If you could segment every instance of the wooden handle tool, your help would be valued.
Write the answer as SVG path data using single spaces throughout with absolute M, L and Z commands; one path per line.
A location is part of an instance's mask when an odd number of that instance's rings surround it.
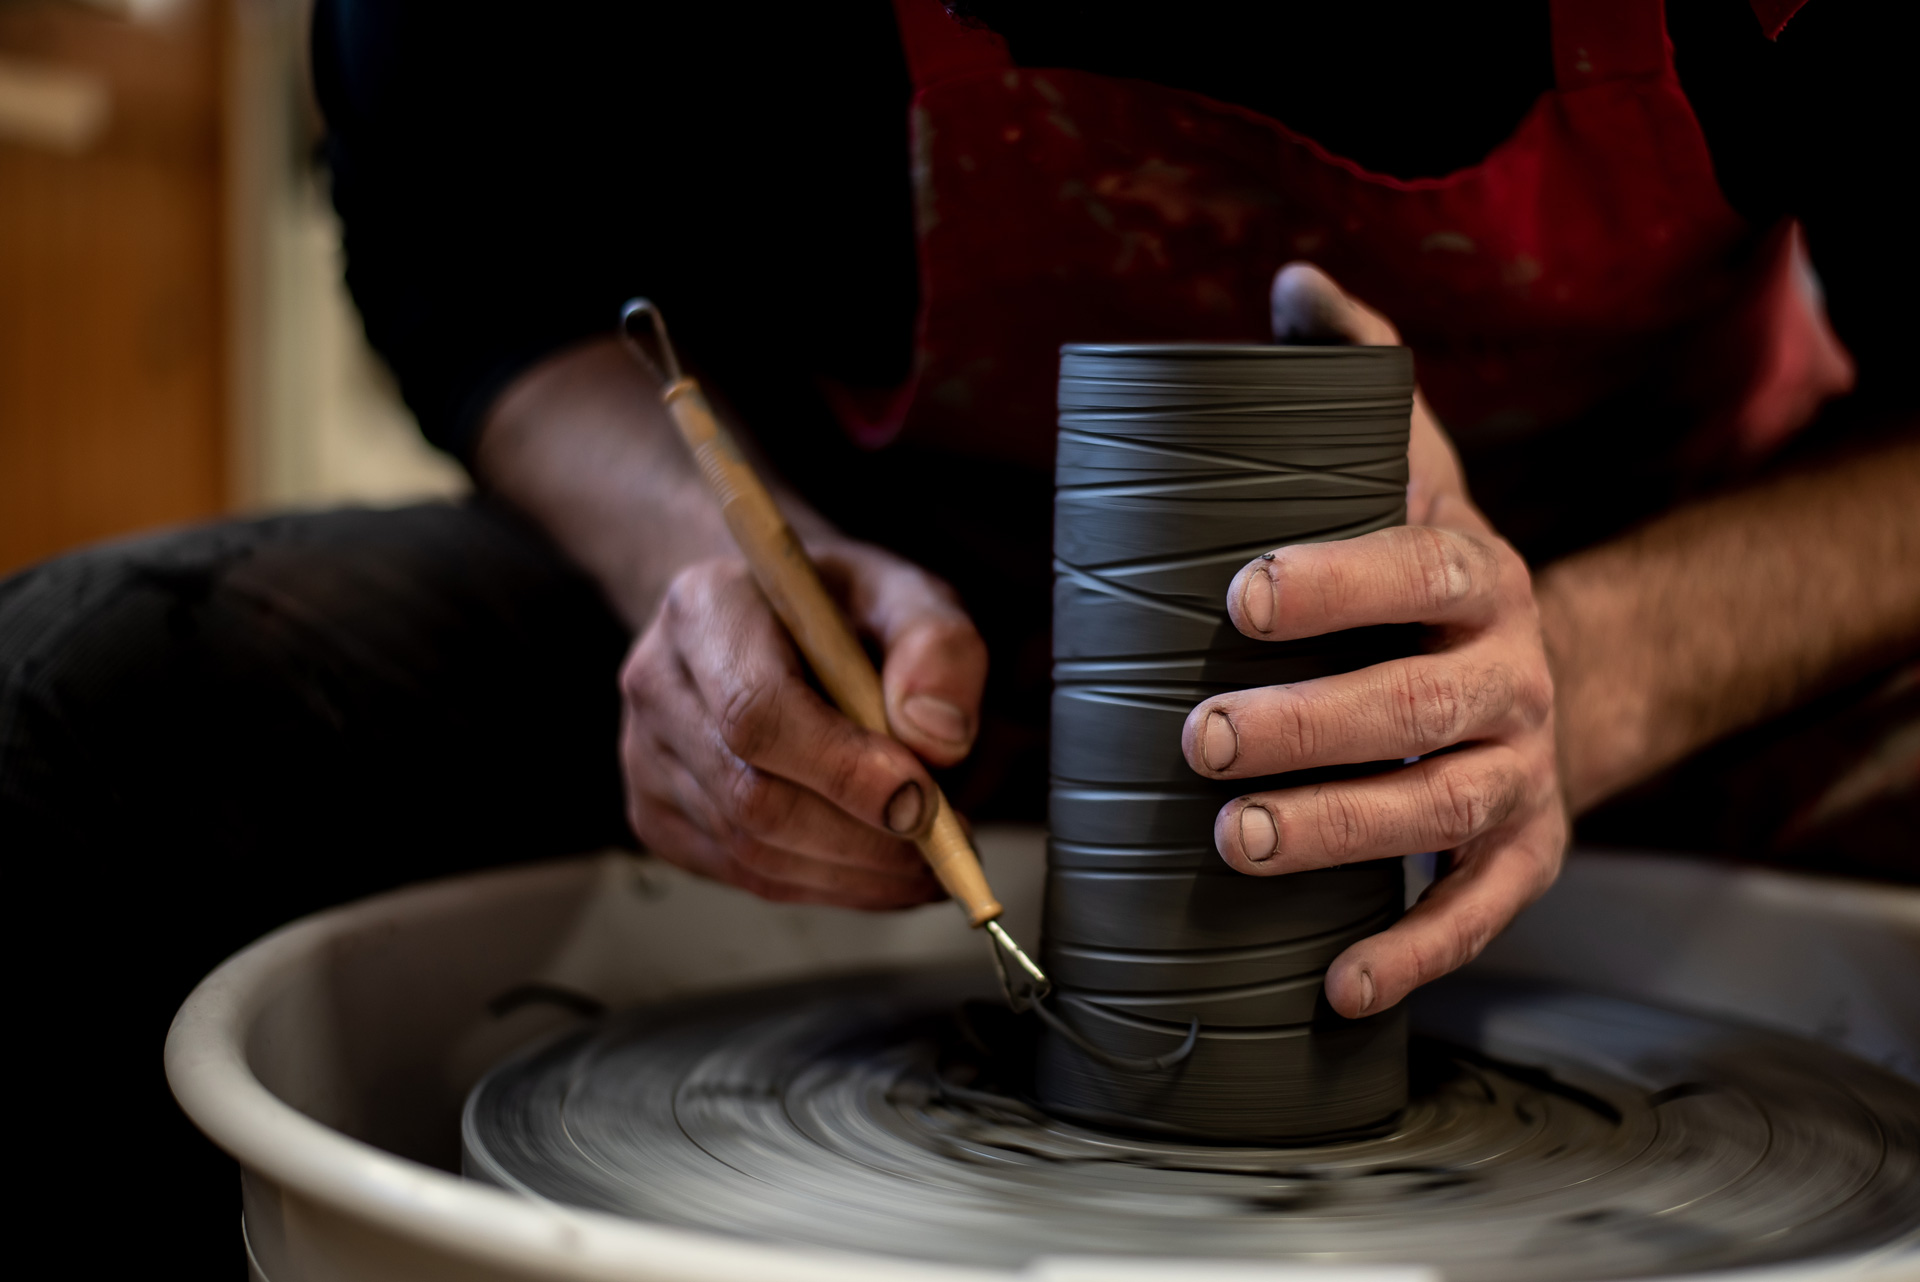
M 817 570 L 752 465 L 717 419 L 696 380 L 682 373 L 660 313 L 648 300 L 635 298 L 622 309 L 621 331 L 632 352 L 666 381 L 660 398 L 693 456 L 757 582 L 835 703 L 850 719 L 868 730 L 890 735 L 880 677 L 820 579 Z M 934 819 L 916 843 L 942 885 L 966 913 L 972 927 L 985 927 L 1040 993 L 1049 986 L 1045 976 L 996 922 L 1002 912 L 957 815 L 936 785 L 933 791 Z M 658 363 L 639 340 L 643 322 L 660 349 Z

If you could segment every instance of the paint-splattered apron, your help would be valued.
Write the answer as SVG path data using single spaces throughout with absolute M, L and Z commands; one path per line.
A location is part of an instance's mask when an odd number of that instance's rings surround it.
M 914 375 L 890 397 L 833 396 L 842 420 L 860 443 L 877 448 L 900 436 L 936 449 L 1045 466 L 1052 456 L 1057 347 L 1067 341 L 1269 340 L 1269 283 L 1284 262 L 1309 259 L 1396 323 L 1415 352 L 1420 381 L 1448 428 L 1467 445 L 1549 432 L 1632 386 L 1650 386 L 1685 410 L 1690 452 L 1738 461 L 1765 455 L 1853 381 L 1852 363 L 1828 326 L 1792 223 L 1756 233 L 1721 196 L 1701 130 L 1676 78 L 1661 0 L 1552 0 L 1555 86 L 1483 162 L 1440 178 L 1403 180 L 1368 172 L 1267 117 L 1185 91 L 1080 71 L 1015 68 L 996 34 L 955 21 L 938 0 L 894 0 L 916 92 L 912 121 L 922 297 Z
M 953 20 L 938 0 L 894 0 L 916 93 L 911 115 L 922 297 L 913 377 L 888 395 L 827 388 L 844 426 L 858 443 L 877 449 L 897 440 L 932 458 L 964 455 L 1051 470 L 1057 349 L 1065 341 L 1268 340 L 1271 277 L 1286 261 L 1309 259 L 1394 321 L 1415 352 L 1419 380 L 1456 440 L 1523 490 L 1545 490 L 1550 511 L 1584 486 L 1590 505 L 1614 502 L 1594 469 L 1540 465 L 1561 443 L 1629 456 L 1646 444 L 1613 440 L 1635 421 L 1667 435 L 1671 465 L 1711 477 L 1764 458 L 1853 383 L 1853 363 L 1829 327 L 1795 223 L 1752 228 L 1723 199 L 1701 129 L 1677 79 L 1660 0 L 1551 0 L 1555 86 L 1481 163 L 1440 178 L 1403 180 L 1368 172 L 1265 116 L 1185 91 L 1079 71 L 1015 68 L 997 35 Z M 1748 852 L 1805 846 L 1795 827 L 1830 818 L 1822 809 L 1914 722 L 1913 667 L 1873 698 L 1830 721 L 1846 728 L 1826 770 L 1811 770 L 1801 737 L 1738 752 L 1725 772 L 1728 814 L 1767 811 L 1757 829 L 1727 841 Z M 1776 36 L 1800 0 L 1753 0 L 1765 34 Z M 1682 811 L 1699 811 L 1700 782 L 1676 789 Z

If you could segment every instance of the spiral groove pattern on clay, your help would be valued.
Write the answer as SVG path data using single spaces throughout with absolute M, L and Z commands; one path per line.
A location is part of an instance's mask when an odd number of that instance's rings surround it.
M 1120 1055 L 1149 1058 L 1175 1049 L 1196 1017 L 1202 1030 L 1190 1057 L 1159 1073 L 1132 1072 L 1099 1063 L 1061 1036 L 1042 1039 L 1037 1090 L 1045 1106 L 1085 1119 L 1237 1140 L 1333 1133 L 1383 1122 L 1405 1099 L 1404 1022 L 1394 1012 L 1351 1023 L 1334 1016 L 1320 995 L 1325 968 L 1347 945 L 1392 923 L 1400 908 L 1402 877 L 1398 860 L 1271 878 L 1244 877 L 1221 862 L 1213 846 L 1214 817 L 1224 802 L 1250 791 L 1311 781 L 1299 775 L 1216 784 L 1193 773 L 1181 754 L 1181 726 L 1195 704 L 1216 693 L 1347 672 L 1409 651 L 1405 631 L 1388 627 L 1278 644 L 1247 639 L 1230 623 L 1224 599 L 1235 573 L 1254 556 L 1288 544 L 1349 538 L 1403 522 L 1413 370 L 1404 348 L 1169 346 L 1071 346 L 1062 351 L 1056 495 L 1051 837 L 1042 964 L 1057 982 L 1057 1012 L 1097 1046 Z
M 1044 1254 L 1126 1254 L 1328 1264 L 1417 1263 L 1480 1282 L 1609 1279 L 1778 1263 L 1915 1242 L 1920 1220 L 1920 1087 L 1844 1054 L 1794 1037 L 1564 989 L 1497 987 L 1454 978 L 1414 995 L 1414 1089 L 1392 1130 L 1369 1138 L 1281 1147 L 1219 1146 L 1119 1135 L 1050 1118 L 1021 1100 L 1019 1083 L 995 1077 L 1026 1054 L 980 1036 L 996 993 L 989 979 L 919 972 L 714 995 L 620 1015 L 497 1067 L 470 1095 L 462 1134 L 468 1175 L 562 1203 L 758 1240 L 1015 1269 Z M 955 1007 L 967 996 L 989 999 L 962 1024 Z

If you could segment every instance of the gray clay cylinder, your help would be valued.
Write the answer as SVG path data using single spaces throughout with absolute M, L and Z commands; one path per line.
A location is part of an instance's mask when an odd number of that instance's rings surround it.
M 1245 639 L 1228 620 L 1224 596 L 1235 573 L 1252 557 L 1286 544 L 1349 538 L 1404 522 L 1413 367 L 1403 347 L 1085 346 L 1062 349 L 1056 512 L 1050 843 L 1043 963 L 1058 985 L 1057 1012 L 1091 1042 L 1118 1055 L 1145 1059 L 1177 1050 L 1196 1016 L 1202 1027 L 1191 1054 L 1168 1070 L 1140 1071 L 1106 1066 L 1051 1031 L 1042 1035 L 1035 1090 L 1050 1112 L 1110 1125 L 1218 1140 L 1282 1140 L 1363 1130 L 1388 1120 L 1406 1103 L 1406 1033 L 1402 1010 L 1350 1022 L 1332 1013 L 1320 991 L 1327 964 L 1351 942 L 1388 926 L 1400 914 L 1403 880 L 1398 859 L 1260 879 L 1227 867 L 1212 846 L 1213 819 L 1223 802 L 1247 792 L 1308 782 L 1302 775 L 1216 784 L 1193 773 L 1180 752 L 1180 728 L 1194 704 L 1216 693 L 1349 671 L 1411 651 L 1409 631 L 1383 627 L 1282 644 Z

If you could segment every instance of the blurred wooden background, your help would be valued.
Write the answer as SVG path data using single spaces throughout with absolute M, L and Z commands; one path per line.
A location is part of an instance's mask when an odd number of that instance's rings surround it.
M 16 77 L 43 68 L 104 93 L 106 114 L 95 137 L 0 137 L 0 572 L 76 543 L 144 526 L 208 516 L 228 507 L 230 486 L 224 361 L 220 32 L 213 4 L 186 4 L 164 21 L 134 22 L 72 5 L 0 3 L 0 57 Z
M 318 128 L 304 81 L 305 0 L 0 0 L 0 575 L 74 545 L 146 528 L 253 509 L 347 502 L 396 502 L 462 491 L 459 470 L 420 444 L 381 364 L 368 352 L 339 280 L 337 233 L 312 156 Z

